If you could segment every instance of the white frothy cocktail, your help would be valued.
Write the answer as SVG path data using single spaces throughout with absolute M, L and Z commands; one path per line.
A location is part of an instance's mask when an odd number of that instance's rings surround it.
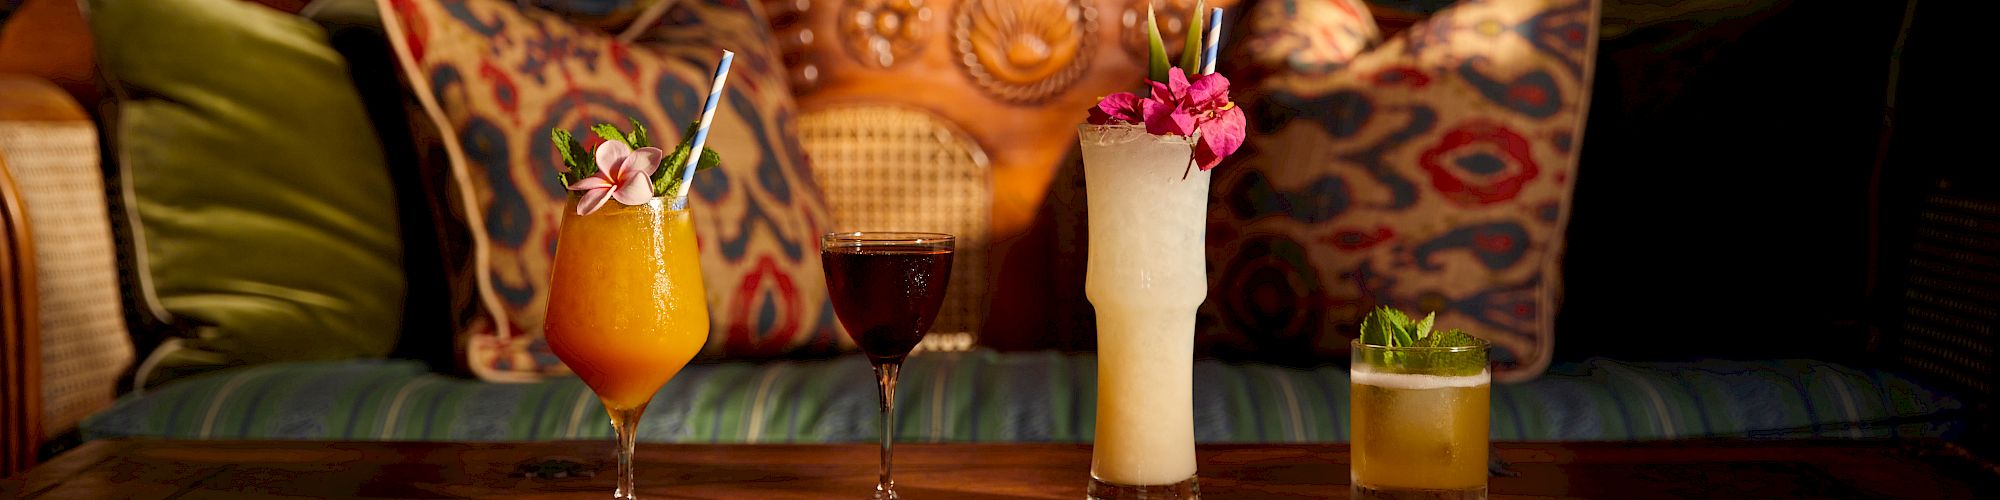
M 1101 482 L 1132 486 L 1171 485 L 1192 480 L 1196 473 L 1191 393 L 1195 312 L 1208 291 L 1203 256 L 1210 172 L 1183 168 L 1190 165 L 1192 141 L 1186 137 L 1148 134 L 1138 125 L 1086 125 L 1079 128 L 1087 189 L 1089 242 L 1086 294 L 1096 311 L 1098 351 L 1096 421 L 1092 473 Z

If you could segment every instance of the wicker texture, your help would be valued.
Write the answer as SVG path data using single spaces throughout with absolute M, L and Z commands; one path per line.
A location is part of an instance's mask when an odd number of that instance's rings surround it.
M 958 238 L 953 269 L 945 304 L 921 350 L 967 350 L 973 345 L 987 309 L 987 263 L 992 201 L 991 173 L 986 155 L 972 139 L 933 114 L 906 108 L 882 106 L 848 106 L 805 113 L 798 122 L 802 145 L 812 159 L 814 175 L 827 196 L 838 231 L 871 230 L 944 232 Z
M 44 435 L 51 438 L 73 429 L 82 418 L 111 405 L 118 379 L 134 358 L 134 351 L 123 322 L 104 187 L 98 171 L 98 144 L 95 129 L 88 122 L 0 122 L 0 153 L 20 185 L 36 246 L 37 278 L 39 284 Z
M 1991 403 L 2000 392 L 1994 383 L 2000 372 L 1994 360 L 2000 351 L 2000 340 L 1994 325 L 2000 321 L 2000 259 L 1994 258 L 2000 246 L 2000 196 L 1933 193 L 1921 202 L 1907 257 L 1906 286 L 1902 294 L 1904 319 L 1898 333 L 1889 338 L 1898 361 L 1918 373 L 1946 381 Z

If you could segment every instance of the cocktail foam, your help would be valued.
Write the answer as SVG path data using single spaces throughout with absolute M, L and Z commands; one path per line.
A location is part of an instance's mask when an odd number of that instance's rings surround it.
M 1412 390 L 1422 390 L 1452 388 L 1468 388 L 1491 384 L 1491 371 L 1483 370 L 1476 375 L 1450 376 L 1378 372 L 1370 370 L 1353 370 L 1350 375 L 1353 383 L 1393 389 Z

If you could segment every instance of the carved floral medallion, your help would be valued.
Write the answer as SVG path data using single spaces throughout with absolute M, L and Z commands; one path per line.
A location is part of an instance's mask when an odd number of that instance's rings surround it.
M 968 0 L 960 4 L 955 23 L 957 50 L 966 71 L 982 89 L 1003 100 L 1020 103 L 1040 102 L 1059 93 L 1075 82 L 1089 66 L 1089 51 L 1097 29 L 1096 11 L 1083 0 Z
M 932 8 L 926 0 L 849 0 L 843 4 L 837 22 L 848 53 L 861 63 L 878 68 L 887 68 L 917 53 L 923 48 L 933 14 Z

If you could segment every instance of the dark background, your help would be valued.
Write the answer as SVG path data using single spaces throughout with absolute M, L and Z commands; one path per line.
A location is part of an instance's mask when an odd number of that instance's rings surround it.
M 1914 215 L 1909 202 L 1944 177 L 1977 171 L 1947 159 L 1963 147 L 1936 133 L 1949 111 L 1972 102 L 1945 89 L 1955 68 L 1944 58 L 1942 17 L 1958 15 L 1947 2 L 1922 2 L 1904 31 L 1907 2 L 1780 2 L 1765 9 L 1713 24 L 1665 22 L 1601 41 L 1592 107 L 1583 143 L 1565 260 L 1565 301 L 1557 319 L 1557 360 L 1604 356 L 1638 360 L 1652 359 L 1812 357 L 1836 361 L 1869 356 L 1885 323 L 1882 278 L 1902 271 L 1889 263 L 1909 238 L 1896 227 Z M 1903 33 L 1908 33 L 1900 58 L 1891 58 Z M 1891 109 L 1891 74 L 1896 74 L 1895 108 Z
M 1563 362 L 1602 356 L 1633 360 L 1813 358 L 1892 370 L 1958 396 L 1970 427 L 1962 442 L 1991 455 L 2000 448 L 2000 254 L 2000 161 L 1994 161 L 1996 92 L 1986 69 L 1994 63 L 1991 19 L 1976 2 L 1778 2 L 1756 13 L 1711 24 L 1663 23 L 1602 40 L 1564 259 L 1565 299 L 1556 324 L 1556 359 Z

